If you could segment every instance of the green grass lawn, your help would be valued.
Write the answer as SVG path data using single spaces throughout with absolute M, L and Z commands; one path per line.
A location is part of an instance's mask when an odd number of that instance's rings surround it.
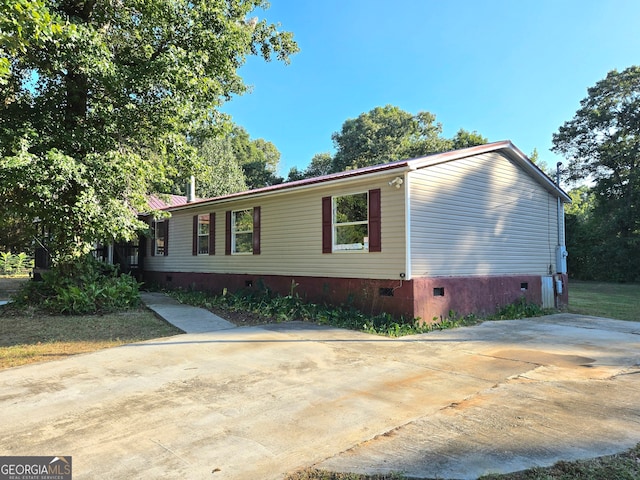
M 640 284 L 627 284 L 577 281 L 569 280 L 569 312 L 588 315 L 632 321 L 640 321 Z

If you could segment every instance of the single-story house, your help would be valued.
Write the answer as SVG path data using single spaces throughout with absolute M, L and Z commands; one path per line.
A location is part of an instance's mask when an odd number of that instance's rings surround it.
M 93 253 L 94 257 L 107 263 L 119 266 L 121 272 L 130 274 L 142 281 L 142 273 L 144 269 L 145 247 L 145 237 L 141 235 L 138 241 L 126 242 L 126 241 L 107 244 L 97 243 Z M 152 211 L 156 211 L 186 204 L 189 199 L 185 196 L 166 194 L 161 197 L 154 195 L 149 195 L 147 199 L 148 208 Z
M 155 220 L 147 216 L 154 235 L 146 241 L 143 278 L 147 283 L 170 288 L 191 288 L 213 291 L 266 288 L 287 295 L 294 285 L 296 293 L 309 301 L 353 305 L 368 313 L 384 312 L 429 322 L 449 314 L 488 313 L 522 298 L 546 307 L 565 306 L 568 302 L 563 206 L 571 198 L 508 140 L 495 143 L 347 171 L 205 200 L 196 200 L 163 208 L 171 218 Z

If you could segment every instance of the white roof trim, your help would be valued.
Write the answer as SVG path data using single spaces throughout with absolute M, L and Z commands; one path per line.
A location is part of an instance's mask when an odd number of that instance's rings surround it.
M 469 157 L 491 152 L 501 152 L 514 161 L 542 185 L 546 189 L 551 193 L 560 197 L 566 203 L 571 203 L 571 199 L 567 193 L 562 189 L 509 140 L 499 142 L 431 155 L 414 159 L 408 160 L 409 167 L 414 170 Z

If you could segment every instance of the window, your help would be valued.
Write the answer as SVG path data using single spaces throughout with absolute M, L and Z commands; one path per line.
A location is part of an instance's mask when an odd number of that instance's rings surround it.
M 159 256 L 164 256 L 168 255 L 168 247 L 167 242 L 168 238 L 168 220 L 156 220 L 154 223 L 154 230 L 153 241 L 152 254 Z
M 334 251 L 352 250 L 368 250 L 369 243 L 368 232 L 368 194 L 365 192 L 352 195 L 335 197 L 333 199 L 333 246 Z
M 209 246 L 210 224 L 210 218 L 209 214 L 199 214 L 197 222 L 198 222 L 197 229 L 197 254 L 209 255 Z
M 231 250 L 233 254 L 253 253 L 253 226 L 254 222 L 252 209 L 245 209 L 247 210 L 233 211 L 232 215 Z
M 225 255 L 238 254 L 250 254 L 257 255 L 261 254 L 260 235 L 261 237 L 261 206 L 256 206 L 251 209 L 247 209 L 234 211 L 228 210 L 225 214 Z
M 326 197 L 322 198 L 322 243 L 323 253 L 330 253 L 338 251 L 358 251 L 381 252 L 381 189 L 375 189 L 365 192 L 342 196 Z
M 192 251 L 192 255 L 215 255 L 215 213 L 193 215 Z

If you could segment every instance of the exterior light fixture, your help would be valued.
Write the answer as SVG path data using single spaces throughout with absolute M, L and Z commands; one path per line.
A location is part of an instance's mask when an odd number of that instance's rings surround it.
M 400 188 L 403 183 L 403 179 L 401 177 L 397 177 L 392 180 L 388 182 L 389 186 L 394 186 L 398 189 Z

